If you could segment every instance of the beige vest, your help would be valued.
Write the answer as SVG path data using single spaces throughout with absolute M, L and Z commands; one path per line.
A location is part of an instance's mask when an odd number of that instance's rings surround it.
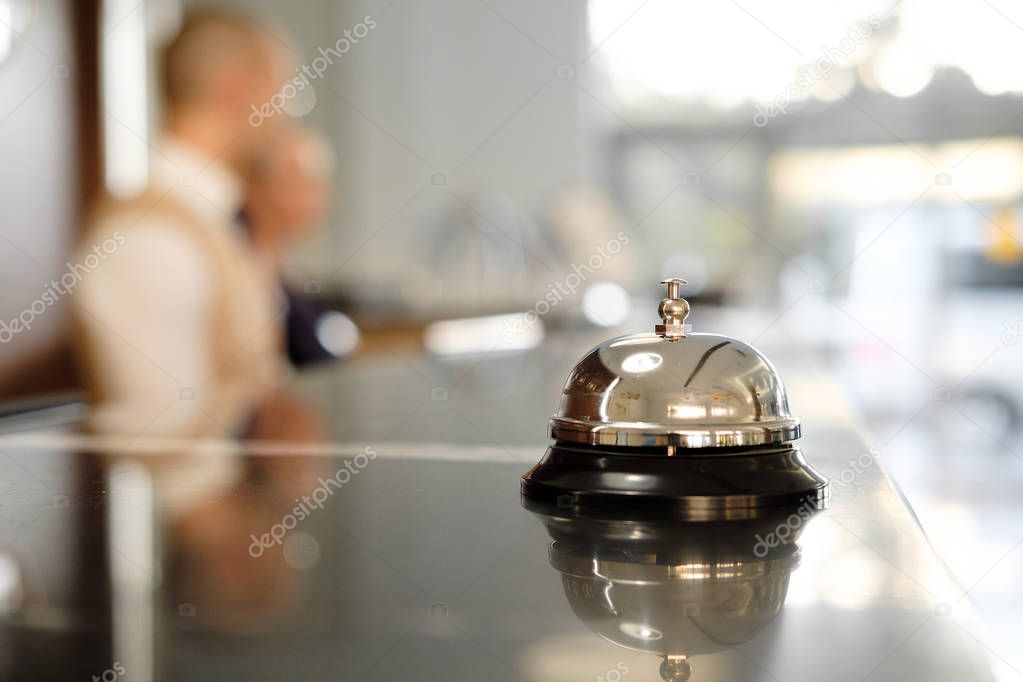
M 113 224 L 128 225 L 154 215 L 163 215 L 168 229 L 177 229 L 196 245 L 197 250 L 206 261 L 213 283 L 213 313 L 207 341 L 215 370 L 203 393 L 215 393 L 216 397 L 206 408 L 228 415 L 239 411 L 238 402 L 250 403 L 279 379 L 283 366 L 284 315 L 274 272 L 261 261 L 240 234 L 208 224 L 200 215 L 170 195 L 148 190 L 129 200 L 106 200 L 95 211 L 83 243 L 88 248 L 110 236 Z M 107 398 L 102 377 L 96 371 L 95 355 L 102 352 L 78 320 L 80 366 L 90 399 L 95 403 Z M 153 314 L 160 314 L 159 301 L 154 301 Z M 130 227 L 124 232 L 130 238 Z

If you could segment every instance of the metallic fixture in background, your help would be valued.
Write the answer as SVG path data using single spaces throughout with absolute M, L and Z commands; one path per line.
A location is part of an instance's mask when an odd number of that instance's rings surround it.
M 417 283 L 403 286 L 402 293 L 406 303 L 426 317 L 456 318 L 459 311 L 490 312 L 521 309 L 523 302 L 535 298 L 534 283 L 547 276 L 550 267 L 535 254 L 548 254 L 552 249 L 534 219 L 507 196 L 493 192 L 466 194 L 464 199 L 452 198 L 438 206 L 434 215 L 409 242 L 395 245 L 398 260 L 411 262 L 407 282 Z M 430 282 L 430 286 L 423 286 L 420 282 Z
M 571 504 L 594 504 L 621 496 L 633 503 L 667 501 L 678 510 L 704 515 L 807 500 L 816 506 L 826 502 L 826 480 L 810 467 L 792 442 L 800 437 L 800 422 L 790 414 L 784 385 L 770 362 L 754 348 L 738 340 L 714 334 L 688 334 L 684 324 L 690 305 L 679 295 L 684 279 L 665 279 L 669 295 L 658 305 L 662 321 L 653 332 L 608 339 L 589 352 L 573 369 L 565 385 L 557 413 L 550 420 L 550 436 L 556 441 L 538 465 L 523 477 L 522 490 L 528 497 L 571 498 Z

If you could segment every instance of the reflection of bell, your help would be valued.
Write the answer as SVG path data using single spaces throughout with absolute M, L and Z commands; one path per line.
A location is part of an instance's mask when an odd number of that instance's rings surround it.
M 525 505 L 542 519 L 553 540 L 549 553 L 550 564 L 561 573 L 565 595 L 576 616 L 600 637 L 616 645 L 661 656 L 660 676 L 665 680 L 688 680 L 691 673 L 690 657 L 720 652 L 750 640 L 780 613 L 787 592 L 790 573 L 798 566 L 798 548 L 794 543 L 813 511 L 805 507 L 777 506 L 744 521 L 724 520 L 680 523 L 670 518 L 595 518 L 526 499 Z M 788 523 L 790 530 L 787 541 L 761 552 L 757 542 Z M 798 527 L 792 527 L 792 514 L 802 519 Z
M 662 662 L 659 671 L 660 675 L 663 680 L 670 682 L 684 682 L 690 679 L 692 669 L 685 656 L 666 656 Z
M 750 345 L 721 335 L 688 333 L 685 322 L 690 306 L 680 295 L 681 279 L 665 280 L 669 295 L 658 306 L 662 321 L 654 332 L 613 338 L 592 349 L 573 369 L 564 388 L 558 412 L 550 421 L 550 433 L 555 442 L 539 463 L 522 478 L 524 496 L 571 506 L 625 503 L 629 508 L 666 506 L 687 516 L 713 515 L 724 511 L 741 516 L 756 507 L 807 501 L 820 506 L 826 502 L 826 481 L 806 463 L 794 442 L 800 435 L 800 423 L 789 413 L 785 388 L 770 362 Z

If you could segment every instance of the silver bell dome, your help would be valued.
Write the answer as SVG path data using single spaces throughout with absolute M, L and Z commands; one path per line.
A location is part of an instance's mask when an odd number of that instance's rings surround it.
M 746 446 L 784 443 L 800 437 L 800 423 L 789 412 L 785 388 L 773 365 L 757 350 L 744 342 L 721 335 L 687 333 L 684 321 L 690 305 L 679 294 L 685 280 L 671 279 L 661 282 L 668 286 L 668 296 L 658 305 L 663 324 L 656 325 L 655 332 L 619 337 L 605 341 L 589 352 L 573 369 L 563 390 L 558 412 L 550 419 L 550 434 L 556 440 L 604 446 L 661 446 L 691 448 Z

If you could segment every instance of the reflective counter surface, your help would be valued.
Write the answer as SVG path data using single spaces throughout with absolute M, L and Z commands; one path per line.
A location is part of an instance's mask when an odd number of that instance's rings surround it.
M 547 416 L 554 410 L 563 379 L 586 345 L 559 341 L 525 355 L 444 362 L 401 349 L 302 375 L 263 404 L 237 430 L 227 423 L 204 438 L 155 438 L 145 432 L 107 438 L 84 433 L 73 406 L 3 419 L 0 442 L 0 678 L 6 680 L 598 680 L 932 680 L 994 680 L 982 626 L 972 615 L 966 588 L 952 582 L 884 471 L 883 454 L 870 447 L 819 370 L 776 359 L 805 427 L 801 448 L 814 467 L 831 479 L 831 506 L 815 516 L 804 509 L 775 509 L 757 518 L 724 524 L 574 517 L 566 509 L 523 507 L 518 478 L 545 452 Z

